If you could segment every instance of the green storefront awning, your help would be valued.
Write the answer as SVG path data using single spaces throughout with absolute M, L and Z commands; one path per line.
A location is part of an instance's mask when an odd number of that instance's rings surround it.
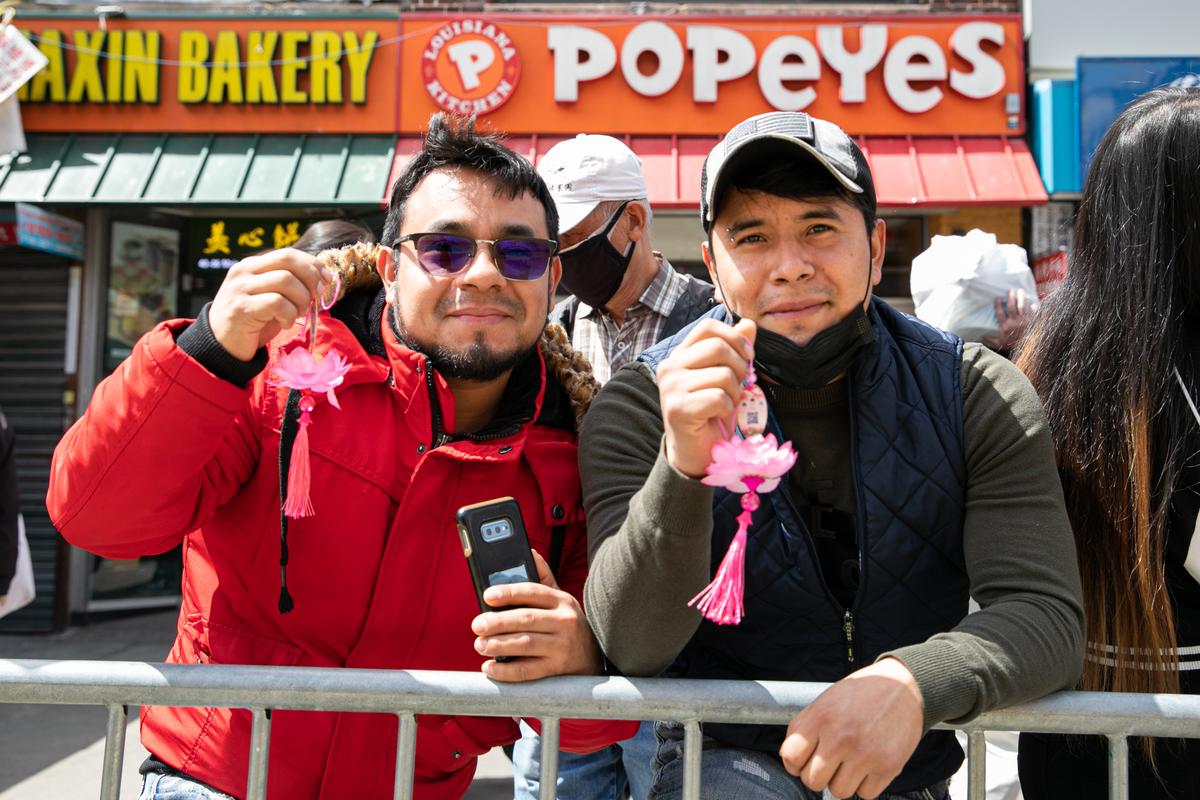
M 29 134 L 27 152 L 14 156 L 0 156 L 0 202 L 71 203 L 232 205 L 237 204 L 274 205 L 379 205 L 383 200 L 397 142 L 394 136 L 365 135 L 141 134 Z

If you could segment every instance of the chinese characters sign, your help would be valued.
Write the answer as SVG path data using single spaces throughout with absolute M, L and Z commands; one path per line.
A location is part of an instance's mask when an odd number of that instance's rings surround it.
M 298 219 L 265 219 L 221 218 L 194 221 L 189 236 L 190 242 L 188 268 L 199 272 L 230 269 L 238 260 L 266 251 L 290 246 L 301 237 L 303 223 Z

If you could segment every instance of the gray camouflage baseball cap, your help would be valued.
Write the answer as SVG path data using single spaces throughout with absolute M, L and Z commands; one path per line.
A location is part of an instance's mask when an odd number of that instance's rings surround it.
M 715 145 L 706 158 L 701 177 L 701 219 L 704 230 L 708 231 L 713 221 L 714 207 L 722 189 L 722 180 L 731 174 L 731 166 L 768 143 L 777 147 L 791 145 L 802 151 L 826 168 L 835 179 L 850 192 L 868 195 L 874 208 L 875 190 L 869 168 L 859 147 L 840 127 L 828 121 L 812 117 L 802 112 L 767 112 L 744 120 L 733 128 Z

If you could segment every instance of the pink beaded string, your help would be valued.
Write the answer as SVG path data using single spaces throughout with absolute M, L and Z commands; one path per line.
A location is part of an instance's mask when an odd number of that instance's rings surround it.
M 296 347 L 279 356 L 268 381 L 270 385 L 300 391 L 298 432 L 293 443 L 289 467 L 286 497 L 283 508 L 284 514 L 290 518 L 306 517 L 315 514 L 311 499 L 311 470 L 309 448 L 309 428 L 316 405 L 315 395 L 324 394 L 331 406 L 341 410 L 334 389 L 342 383 L 351 366 L 336 348 L 332 348 L 323 356 L 314 354 L 319 313 L 332 307 L 338 298 L 341 288 L 341 277 L 335 273 L 333 291 L 327 303 L 321 294 L 312 298 L 307 309 L 301 334 L 306 340 L 306 346 Z
M 751 362 L 738 406 L 737 423 L 731 433 L 721 421 L 723 438 L 714 443 L 703 483 L 741 494 L 741 512 L 737 518 L 738 528 L 712 581 L 687 604 L 696 607 L 705 618 L 719 625 L 738 625 L 744 616 L 744 567 L 748 530 L 754 512 L 760 505 L 759 494 L 773 491 L 795 463 L 797 455 L 788 441 L 779 446 L 773 434 L 763 434 L 767 420 L 766 399 L 757 383 L 755 373 Z

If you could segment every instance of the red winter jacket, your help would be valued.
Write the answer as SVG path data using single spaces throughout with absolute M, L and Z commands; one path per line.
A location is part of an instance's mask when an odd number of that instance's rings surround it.
M 453 396 L 422 355 L 403 348 L 385 331 L 386 355 L 370 355 L 344 323 L 323 314 L 316 351 L 337 347 L 353 364 L 338 393 L 340 412 L 320 397 L 309 428 L 314 516 L 290 521 L 288 584 L 296 609 L 279 613 L 280 566 L 278 449 L 287 391 L 266 385 L 267 369 L 243 388 L 214 376 L 174 342 L 189 321 L 164 322 L 140 340 L 130 358 L 98 387 L 85 415 L 70 429 L 56 450 L 47 502 L 54 524 L 70 542 L 106 557 L 127 558 L 163 552 L 183 541 L 182 607 L 169 662 L 478 671 L 483 659 L 474 651 L 470 621 L 479 611 L 454 522 L 458 507 L 510 494 L 518 500 L 533 548 L 548 555 L 551 526 L 568 525 L 557 582 L 580 600 L 588 557 L 573 432 L 536 422 L 547 392 L 541 359 L 529 364 L 534 423 L 523 422 L 517 433 L 482 442 L 458 440 L 434 446 L 434 415 L 453 421 Z M 280 711 L 272 715 L 269 798 L 391 797 L 398 723 L 394 715 Z M 155 756 L 175 768 L 236 797 L 246 792 L 251 717 L 245 710 L 152 707 L 142 712 L 142 742 Z M 471 782 L 477 756 L 519 736 L 513 718 L 419 716 L 416 765 L 417 798 L 459 798 Z M 585 753 L 633 734 L 635 723 L 563 721 L 563 747 Z M 296 329 L 270 346 L 271 358 L 298 341 Z

